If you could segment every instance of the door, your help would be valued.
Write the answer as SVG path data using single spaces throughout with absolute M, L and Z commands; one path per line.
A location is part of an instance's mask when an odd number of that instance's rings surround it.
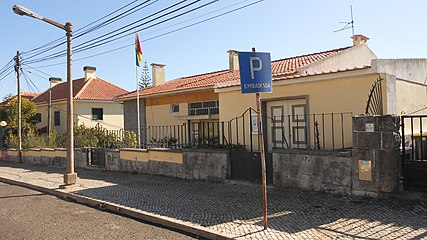
M 268 152 L 270 152 L 274 149 L 285 149 L 294 148 L 305 149 L 308 145 L 308 129 L 306 115 L 307 117 L 307 107 L 305 99 L 295 99 L 291 100 L 269 101 L 266 105 L 267 115 L 266 119 L 268 140 L 267 142 L 268 146 Z

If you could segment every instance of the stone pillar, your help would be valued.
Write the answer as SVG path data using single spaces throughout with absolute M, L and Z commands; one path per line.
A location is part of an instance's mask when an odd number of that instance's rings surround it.
M 377 197 L 386 197 L 387 194 L 399 192 L 400 188 L 400 149 L 400 136 L 399 132 L 400 124 L 400 117 L 393 115 L 383 115 L 381 116 L 357 116 L 353 117 L 353 142 L 352 165 L 352 194 L 357 195 L 365 195 Z

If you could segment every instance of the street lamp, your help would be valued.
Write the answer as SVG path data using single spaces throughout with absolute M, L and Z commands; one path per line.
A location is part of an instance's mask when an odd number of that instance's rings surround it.
M 27 16 L 41 20 L 61 29 L 66 31 L 67 41 L 67 81 L 68 85 L 67 106 L 67 169 L 64 175 L 64 185 L 72 185 L 76 183 L 77 175 L 74 171 L 74 145 L 73 122 L 73 98 L 72 73 L 72 46 L 71 42 L 72 38 L 72 28 L 73 26 L 71 22 L 68 22 L 64 25 L 47 18 L 39 15 L 24 7 L 17 4 L 12 7 L 13 12 L 19 15 L 23 16 Z
M 3 150 L 5 146 L 4 141 L 5 143 L 5 133 L 4 129 L 7 125 L 7 122 L 6 121 L 2 121 L 0 122 L 1 132 L 1 147 Z

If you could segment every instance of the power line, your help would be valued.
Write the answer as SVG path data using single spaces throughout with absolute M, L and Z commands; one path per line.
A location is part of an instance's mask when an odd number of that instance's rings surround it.
M 22 53 L 22 55 L 30 54 L 31 53 L 40 49 L 39 54 L 43 53 L 45 47 L 46 48 L 49 47 L 48 51 L 61 45 L 65 43 L 66 42 L 65 37 L 61 37 L 41 46 L 28 51 Z M 129 6 L 138 1 L 139 0 L 135 0 L 130 3 L 129 3 L 122 7 L 102 17 L 86 25 L 81 28 L 76 30 L 75 33 L 77 33 L 84 30 L 86 28 L 87 28 L 96 23 L 123 9 Z M 58 42 L 62 40 L 63 40 L 62 43 L 58 44 L 53 47 L 50 47 L 52 44 L 58 43 Z M 149 1 L 151 0 L 147 0 Z
M 27 75 L 25 72 L 26 71 L 21 72 L 24 73 L 21 75 L 23 75 L 26 81 L 29 88 L 30 90 L 31 88 L 32 92 L 41 92 L 40 90 L 35 84 Z M 37 91 L 34 90 L 37 89 Z M 33 87 L 34 85 L 34 89 Z
M 259 0 L 245 5 L 228 11 L 211 17 L 191 24 L 189 24 L 180 28 L 169 31 L 149 38 L 143 39 L 142 38 L 141 42 L 146 42 L 154 39 L 180 31 L 185 29 L 217 18 L 237 11 L 248 7 L 259 3 L 265 1 L 263 0 Z M 123 46 L 119 47 L 99 53 L 79 58 L 73 60 L 73 62 L 75 62 L 95 57 L 107 54 L 116 51 L 132 46 L 134 46 L 133 42 L 132 44 L 127 44 Z M 36 67 L 38 68 L 42 68 L 60 65 L 67 63 L 65 62 L 59 62 L 61 63 L 56 63 L 48 65 L 38 66 Z M 247 0 L 246 1 L 242 1 L 239 3 L 243 2 L 246 2 Z M 199 16 L 198 18 L 202 17 L 203 16 Z M 231 7 L 232 5 L 228 6 Z M 210 14 L 213 12 L 209 13 Z
M 13 72 L 14 72 L 14 69 L 11 69 L 7 74 L 0 78 L 0 82 L 3 80 Z
M 26 64 L 21 64 L 23 65 L 38 72 L 43 74 L 49 77 L 53 76 L 52 75 L 44 72 L 40 70 L 39 70 L 36 68 L 34 68 Z M 27 70 L 30 74 L 31 72 Z
M 125 30 L 119 33 L 112 36 L 108 36 L 116 32 L 129 27 L 135 24 L 144 20 L 179 5 L 188 0 L 184 0 L 177 3 L 156 12 L 150 15 L 132 23 L 119 28 L 115 30 L 105 34 L 82 43 L 75 46 L 73 52 L 75 53 L 79 52 L 79 49 L 93 45 L 102 41 L 106 41 L 111 42 L 110 38 L 130 31 L 135 28 L 153 21 L 173 13 L 200 1 L 202 0 L 197 0 L 178 9 L 165 14 L 152 20 L 146 22 L 131 28 L 132 29 Z M 35 63 L 43 61 L 50 60 L 67 55 L 66 54 L 66 49 L 61 51 L 57 52 L 41 58 L 29 61 L 27 63 Z M 132 34 L 136 31 L 132 31 L 131 35 Z M 100 41 L 99 38 L 103 38 Z M 220 1 L 216 0 L 214 1 Z

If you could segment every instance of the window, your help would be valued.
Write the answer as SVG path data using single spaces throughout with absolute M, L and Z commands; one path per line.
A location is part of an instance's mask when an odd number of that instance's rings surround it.
M 60 111 L 54 111 L 54 125 L 56 126 L 60 126 Z
M 95 120 L 103 120 L 103 109 L 101 108 L 92 108 L 92 119 Z
M 179 104 L 172 104 L 171 107 L 171 113 L 174 114 L 178 114 L 179 112 Z
M 201 115 L 208 115 L 219 114 L 219 101 L 210 101 L 206 102 L 201 102 L 193 103 L 189 103 L 189 114 L 190 116 Z
M 35 115 L 35 119 L 36 123 L 39 123 L 43 120 L 41 120 L 42 116 L 41 118 L 41 113 L 36 113 Z

